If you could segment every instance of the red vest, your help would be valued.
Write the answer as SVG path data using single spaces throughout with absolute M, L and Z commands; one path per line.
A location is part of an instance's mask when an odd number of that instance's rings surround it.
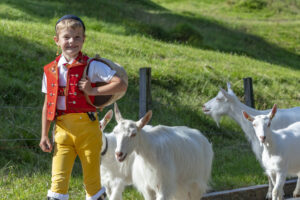
M 83 72 L 89 58 L 80 52 L 78 56 L 71 65 L 65 65 L 68 69 L 67 76 L 67 82 L 66 87 L 59 87 L 59 73 L 58 62 L 61 56 L 59 56 L 53 61 L 45 66 L 44 69 L 47 79 L 47 120 L 54 120 L 55 116 L 61 114 L 72 113 L 95 112 L 96 108 L 92 106 L 87 103 L 83 92 L 78 89 L 78 83 L 81 79 Z M 65 96 L 66 110 L 62 111 L 56 110 L 57 96 Z M 94 98 L 93 96 L 90 96 L 91 101 L 93 102 Z M 92 87 L 96 85 L 92 84 Z

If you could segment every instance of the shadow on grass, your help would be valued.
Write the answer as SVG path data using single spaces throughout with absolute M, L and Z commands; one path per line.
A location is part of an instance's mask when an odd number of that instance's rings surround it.
M 142 34 L 162 41 L 171 42 L 178 42 L 200 48 L 247 56 L 259 60 L 295 69 L 300 69 L 300 56 L 276 45 L 270 43 L 259 37 L 237 30 L 228 28 L 215 21 L 203 18 L 195 17 L 191 14 L 187 16 L 183 16 L 178 14 L 173 14 L 168 10 L 148 0 L 100 0 L 96 1 L 92 0 L 82 1 L 77 0 L 55 1 L 10 0 L 5 3 L 17 9 L 30 15 L 29 19 L 34 21 L 41 20 L 48 24 L 50 19 L 58 18 L 68 13 L 76 14 L 82 17 L 87 17 L 101 22 L 102 21 L 112 25 L 117 25 L 122 27 L 127 31 L 119 34 Z M 88 20 L 86 23 L 88 27 L 97 31 L 102 29 L 100 24 L 93 25 L 89 26 Z M 0 17 L 16 20 L 17 16 L 5 16 Z
M 42 105 L 43 96 L 41 92 L 41 84 L 43 73 L 43 65 L 54 59 L 55 53 L 42 44 L 25 40 L 21 38 L 7 36 L 0 33 L 0 54 L 2 55 L 0 58 L 0 78 L 1 82 L 0 87 L 0 106 L 6 105 L 19 106 L 31 106 Z

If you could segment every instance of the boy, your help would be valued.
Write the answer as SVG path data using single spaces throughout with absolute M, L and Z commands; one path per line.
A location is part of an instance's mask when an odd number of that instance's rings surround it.
M 100 153 L 102 144 L 101 133 L 99 129 L 97 115 L 95 115 L 96 109 L 87 103 L 84 96 L 84 93 L 88 94 L 93 101 L 93 96 L 104 95 L 113 95 L 113 94 L 126 91 L 127 86 L 120 78 L 115 75 L 116 72 L 101 62 L 92 61 L 89 68 L 88 75 L 86 80 L 81 80 L 82 74 L 89 58 L 81 53 L 81 51 L 85 38 L 85 27 L 83 22 L 79 17 L 72 15 L 66 15 L 58 20 L 55 27 L 56 33 L 54 40 L 63 53 L 53 61 L 44 67 L 44 71 L 42 92 L 46 93 L 42 114 L 42 127 L 40 144 L 40 148 L 45 152 L 51 152 L 53 147 L 49 139 L 48 134 L 49 128 L 52 121 L 56 120 L 55 131 L 55 143 L 52 166 L 52 181 L 51 188 L 48 192 L 48 200 L 66 200 L 69 198 L 68 191 L 69 180 L 75 159 L 78 154 L 82 165 L 86 195 L 86 200 L 103 200 L 105 197 L 105 188 L 101 188 L 100 177 Z M 98 87 L 93 87 L 95 82 L 105 82 L 109 84 Z

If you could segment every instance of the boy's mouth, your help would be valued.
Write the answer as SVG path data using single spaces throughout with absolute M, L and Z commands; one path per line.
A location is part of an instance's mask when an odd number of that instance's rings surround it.
M 69 49 L 75 49 L 79 47 L 77 46 L 70 46 L 65 48 Z

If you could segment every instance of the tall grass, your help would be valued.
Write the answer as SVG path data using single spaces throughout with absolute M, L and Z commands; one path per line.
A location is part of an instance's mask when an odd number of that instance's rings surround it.
M 216 95 L 220 87 L 225 87 L 227 81 L 231 81 L 233 89 L 242 101 L 244 97 L 242 78 L 253 77 L 256 109 L 268 109 L 276 102 L 281 109 L 300 105 L 300 85 L 300 39 L 299 35 L 300 11 L 299 2 L 291 0 L 280 1 L 276 0 L 193 0 L 189 1 L 177 0 L 112 0 L 88 1 L 69 0 L 65 1 L 35 0 L 2 0 L 0 4 L 0 169 L 0 196 L 4 199 L 40 199 L 45 197 L 50 184 L 51 162 L 51 154 L 42 153 L 38 146 L 40 134 L 40 119 L 43 96 L 41 92 L 42 67 L 54 59 L 56 51 L 56 46 L 53 41 L 55 21 L 63 15 L 70 13 L 78 15 L 84 20 L 87 28 L 87 37 L 82 51 L 90 56 L 98 53 L 123 65 L 129 76 L 129 88 L 127 93 L 118 103 L 125 118 L 138 120 L 139 67 L 152 67 L 152 105 L 153 115 L 152 124 L 185 125 L 201 130 L 213 144 L 215 155 L 212 177 L 212 190 L 220 190 L 265 183 L 266 179 L 247 142 L 242 131 L 232 120 L 225 118 L 221 121 L 221 128 L 217 127 L 213 121 L 202 113 L 201 108 L 203 103 Z M 72 199 L 83 199 L 85 195 L 82 182 L 81 166 L 77 159 L 74 167 L 69 192 Z M 133 188 L 127 188 L 123 199 L 143 199 Z M 106 131 L 111 131 L 116 122 L 111 122 Z M 32 139 L 28 141 L 12 139 Z

